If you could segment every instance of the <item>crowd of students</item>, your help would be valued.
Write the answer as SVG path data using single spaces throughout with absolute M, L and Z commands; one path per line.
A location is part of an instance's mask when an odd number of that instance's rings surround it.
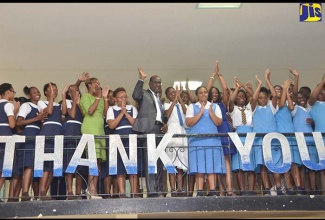
M 62 100 L 57 104 L 58 88 L 54 82 L 44 84 L 43 93 L 46 98 L 42 101 L 39 89 L 33 86 L 23 88 L 26 97 L 15 98 L 15 91 L 11 83 L 1 83 L 0 88 L 0 136 L 18 135 L 35 136 L 39 135 L 52 136 L 58 135 L 75 136 L 86 134 L 100 135 L 119 134 L 147 134 L 152 133 L 194 134 L 198 136 L 180 137 L 173 137 L 165 150 L 177 170 L 177 174 L 168 173 L 171 196 L 192 196 L 195 188 L 197 196 L 213 196 L 256 195 L 256 180 L 261 183 L 263 195 L 277 194 L 306 194 L 306 182 L 308 178 L 308 193 L 314 195 L 325 188 L 325 170 L 316 171 L 306 168 L 301 159 L 295 138 L 291 136 L 287 138 L 290 144 L 292 163 L 289 171 L 284 173 L 270 173 L 263 158 L 262 137 L 255 137 L 250 155 L 251 161 L 250 167 L 244 171 L 240 155 L 234 144 L 228 136 L 208 136 L 200 137 L 200 134 L 213 134 L 234 132 L 246 134 L 252 132 L 259 133 L 325 132 L 325 74 L 313 91 L 307 86 L 299 86 L 299 74 L 295 69 L 289 69 L 293 80 L 289 78 L 279 85 L 273 85 L 271 81 L 271 72 L 268 68 L 265 72 L 266 87 L 256 74 L 257 87 L 254 91 L 252 81 L 244 84 L 238 78 L 234 78 L 234 88 L 229 88 L 218 68 L 220 63 L 216 62 L 215 68 L 206 85 L 198 87 L 194 94 L 189 90 L 187 82 L 185 87 L 166 87 L 165 92 L 166 100 L 163 96 L 161 78 L 155 74 L 149 81 L 149 89 L 144 90 L 143 85 L 146 75 L 143 69 L 139 68 L 139 80 L 132 94 L 134 106 L 123 87 L 117 87 L 114 91 L 100 85 L 99 80 L 88 73 L 81 74 L 75 83 L 62 89 Z M 53 162 L 45 161 L 42 178 L 33 177 L 33 171 L 35 152 L 35 140 L 29 140 L 17 147 L 14 162 L 13 174 L 10 180 L 8 202 L 27 201 L 38 198 L 43 201 L 57 199 L 66 199 L 71 200 L 83 198 L 83 192 L 91 199 L 97 199 L 117 197 L 126 198 L 125 182 L 130 181 L 130 197 L 143 197 L 141 178 L 145 177 L 148 188 L 148 197 L 166 196 L 167 192 L 162 192 L 162 188 L 166 189 L 166 178 L 162 178 L 163 167 L 160 163 L 157 175 L 148 174 L 146 141 L 138 141 L 138 174 L 128 175 L 119 152 L 117 160 L 117 175 L 109 175 L 109 138 L 105 139 L 95 139 L 96 157 L 99 176 L 88 175 L 87 167 L 79 166 L 76 173 L 64 173 L 64 177 L 53 177 Z M 77 144 L 75 140 L 64 139 L 64 147 L 63 170 L 67 168 Z M 313 137 L 305 137 L 311 161 L 315 163 L 320 162 Z M 272 143 L 271 150 L 275 166 L 281 166 L 283 157 L 280 143 Z M 45 153 L 51 153 L 54 149 L 54 139 L 45 139 Z M 2 174 L 5 144 L 0 142 L 0 175 Z M 83 81 L 87 89 L 87 93 L 81 95 L 78 88 Z M 123 144 L 129 156 L 128 139 L 123 139 Z M 222 90 L 213 85 L 215 78 L 219 79 Z M 0 177 L 0 189 L 4 184 L 6 177 Z M 234 180 L 235 176 L 239 194 L 234 191 Z M 315 181 L 318 173 L 321 179 L 321 186 Z M 244 146 L 246 136 L 240 136 Z M 87 150 L 82 157 L 87 158 Z M 147 98 L 144 92 L 149 92 Z M 143 128 L 152 125 L 150 129 Z M 153 107 L 149 107 L 151 101 Z

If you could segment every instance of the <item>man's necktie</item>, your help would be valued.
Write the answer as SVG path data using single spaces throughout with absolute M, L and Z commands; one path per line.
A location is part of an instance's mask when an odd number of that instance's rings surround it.
M 164 122 L 163 117 L 164 119 L 164 111 L 163 106 L 157 93 L 155 93 L 155 95 L 157 99 L 157 100 L 161 113 L 162 122 Z
M 183 126 L 184 122 L 183 124 L 182 115 L 180 109 L 180 108 L 179 104 L 176 104 L 177 111 L 179 120 L 181 126 Z
M 245 125 L 247 123 L 246 119 L 245 108 L 243 108 L 239 111 L 241 111 L 242 121 L 243 124 Z

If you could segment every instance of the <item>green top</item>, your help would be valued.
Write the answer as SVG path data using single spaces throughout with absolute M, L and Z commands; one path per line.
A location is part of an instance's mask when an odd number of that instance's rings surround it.
M 105 135 L 104 126 L 104 100 L 100 99 L 98 106 L 93 115 L 88 115 L 88 110 L 92 104 L 96 101 L 96 98 L 90 94 L 86 93 L 81 96 L 80 104 L 84 115 L 83 122 L 81 128 L 81 133 L 84 134 Z M 106 155 L 105 150 L 106 144 L 105 139 L 95 139 L 96 151 L 97 158 L 102 158 L 102 160 L 106 160 Z M 103 151 L 105 152 L 100 152 Z

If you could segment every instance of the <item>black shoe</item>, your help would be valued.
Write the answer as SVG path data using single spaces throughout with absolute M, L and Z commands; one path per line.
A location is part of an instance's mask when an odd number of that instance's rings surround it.
M 7 202 L 19 202 L 19 198 L 9 198 L 8 197 Z
M 301 191 L 302 196 L 303 195 L 307 195 L 305 188 L 302 188 Z
M 246 196 L 247 195 L 246 191 L 240 191 L 240 196 Z
M 232 196 L 233 197 L 237 195 L 232 191 L 228 191 L 227 193 L 226 191 L 226 196 Z
M 202 196 L 204 196 L 203 192 L 204 191 L 200 190 L 198 191 L 197 192 L 197 197 Z
M 118 194 L 114 194 L 110 197 L 113 198 L 119 198 L 119 195 Z
M 48 196 L 47 196 L 46 192 L 42 191 L 41 191 L 39 196 L 39 200 L 43 201 L 47 201 L 54 200 L 52 197 Z
M 119 198 L 128 198 L 130 197 L 126 196 L 126 194 L 121 194 L 120 193 Z
M 293 188 L 288 188 L 290 189 L 286 189 L 286 195 L 293 195 Z
M 31 197 L 29 196 L 28 192 L 23 192 L 21 198 L 21 202 L 27 201 L 31 201 Z
M 264 191 L 264 196 L 270 196 L 271 194 L 270 193 L 270 189 L 268 188 L 267 187 Z
M 283 195 L 283 193 L 281 187 L 276 187 L 277 195 Z
M 206 195 L 209 196 L 217 196 L 217 194 L 215 190 L 213 190 L 209 191 L 210 192 Z
M 157 198 L 159 196 L 158 193 L 148 193 L 147 196 L 147 198 Z

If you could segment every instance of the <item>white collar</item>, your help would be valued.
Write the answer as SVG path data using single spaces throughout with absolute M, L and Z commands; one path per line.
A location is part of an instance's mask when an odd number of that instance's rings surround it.
M 121 110 L 121 107 L 120 107 L 116 105 L 112 106 L 111 107 L 115 110 Z M 132 106 L 133 105 L 126 105 L 126 109 L 129 110 L 131 110 Z

